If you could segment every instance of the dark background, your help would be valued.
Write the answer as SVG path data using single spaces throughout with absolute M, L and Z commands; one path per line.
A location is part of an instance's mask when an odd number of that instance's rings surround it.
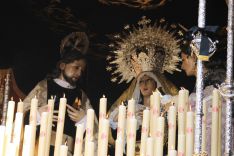
M 73 22 L 77 24 L 73 27 L 65 24 L 60 26 L 58 23 L 63 23 L 67 20 L 58 21 L 55 16 L 61 16 L 55 12 L 49 16 L 45 11 L 51 1 L 43 0 L 23 0 L 13 1 L 7 0 L 7 2 L 1 2 L 1 37 L 0 62 L 0 68 L 5 68 L 9 67 L 13 68 L 17 83 L 20 89 L 26 94 L 36 85 L 36 83 L 44 78 L 48 72 L 51 72 L 59 58 L 59 45 L 62 38 L 71 32 L 80 30 L 87 32 L 90 39 L 89 62 L 85 82 L 85 89 L 94 107 L 97 108 L 99 99 L 104 93 L 108 98 L 108 104 L 113 103 L 123 90 L 127 88 L 128 84 L 118 84 L 110 82 L 110 74 L 105 69 L 106 64 L 105 57 L 108 52 L 103 46 L 110 44 L 105 35 L 121 32 L 125 24 L 136 24 L 139 19 L 144 15 L 154 21 L 163 17 L 170 22 L 179 23 L 188 28 L 197 24 L 198 6 L 198 0 L 170 0 L 162 7 L 151 10 L 144 10 L 136 9 L 124 6 L 112 6 L 105 5 L 95 0 L 62 0 L 58 7 L 63 8 L 69 8 L 72 13 Z M 207 0 L 207 6 L 206 25 L 213 25 L 226 26 L 227 16 L 227 6 L 224 0 Z M 183 86 L 191 90 L 194 88 L 194 78 L 187 78 L 183 72 L 172 75 L 166 74 L 169 79 L 175 83 L 178 87 Z

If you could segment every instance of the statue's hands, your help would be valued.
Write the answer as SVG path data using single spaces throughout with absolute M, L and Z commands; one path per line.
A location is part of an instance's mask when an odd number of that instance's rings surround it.
M 79 108 L 78 110 L 67 104 L 67 109 L 68 115 L 72 121 L 77 122 L 81 120 L 85 115 L 85 111 L 83 109 Z

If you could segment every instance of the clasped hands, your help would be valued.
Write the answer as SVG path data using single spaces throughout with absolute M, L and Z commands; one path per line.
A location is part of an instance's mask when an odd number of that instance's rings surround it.
M 67 104 L 66 107 L 67 107 L 67 111 L 68 115 L 72 121 L 76 123 L 77 122 L 78 122 L 85 116 L 85 112 L 82 108 L 76 109 L 71 106 Z M 43 105 L 45 106 L 40 107 L 38 110 L 40 114 L 41 117 L 42 112 L 48 112 L 48 105 Z M 58 110 L 54 110 L 53 113 L 53 122 L 57 122 L 58 120 L 58 115 L 59 111 Z

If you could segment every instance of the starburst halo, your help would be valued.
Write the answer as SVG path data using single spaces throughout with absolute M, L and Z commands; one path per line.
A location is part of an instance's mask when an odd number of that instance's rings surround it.
M 122 83 L 123 81 L 130 82 L 133 78 L 137 76 L 132 61 L 132 57 L 135 56 L 138 57 L 135 59 L 136 63 L 140 65 L 142 71 L 153 71 L 163 73 L 165 72 L 172 73 L 175 71 L 180 71 L 177 66 L 181 60 L 179 56 L 180 50 L 180 45 L 182 41 L 183 34 L 181 30 L 179 30 L 177 25 L 174 24 L 170 25 L 167 24 L 163 18 L 159 22 L 155 22 L 152 26 L 151 20 L 143 16 L 139 22 L 137 27 L 132 25 L 132 29 L 129 25 L 124 26 L 125 31 L 120 34 L 114 36 L 114 41 L 108 46 L 112 49 L 111 54 L 106 58 L 109 63 L 106 69 L 111 72 L 112 76 L 111 81 Z

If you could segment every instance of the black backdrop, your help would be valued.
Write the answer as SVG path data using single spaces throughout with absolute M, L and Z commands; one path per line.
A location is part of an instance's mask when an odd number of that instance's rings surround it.
M 67 34 L 73 30 L 64 29 L 62 33 L 51 30 L 51 26 L 49 22 L 44 20 L 42 16 L 36 16 L 35 11 L 38 4 L 31 0 L 20 0 L 18 1 L 13 1 L 1 2 L 1 36 L 0 63 L 1 68 L 9 67 L 13 68 L 17 83 L 20 89 L 26 94 L 35 86 L 37 82 L 43 79 L 48 72 L 51 72 L 59 58 L 59 48 L 60 40 Z M 167 4 L 163 7 L 155 10 L 139 10 L 121 6 L 108 6 L 101 4 L 96 0 L 63 0 L 61 5 L 68 7 L 73 11 L 76 18 L 85 22 L 87 34 L 95 34 L 96 37 L 92 38 L 91 43 L 96 43 L 108 44 L 105 40 L 105 35 L 111 33 L 120 32 L 125 24 L 134 24 L 144 15 L 154 20 L 164 17 L 171 22 L 179 23 L 188 28 L 197 24 L 198 4 L 198 0 L 169 0 Z M 98 112 L 98 102 L 100 97 L 104 94 L 108 97 L 108 104 L 111 105 L 114 101 L 129 84 L 116 84 L 110 82 L 110 74 L 105 69 L 106 62 L 105 57 L 106 52 L 91 47 L 92 54 L 90 54 L 88 68 L 84 84 L 86 92 L 90 98 L 93 105 Z M 227 6 L 224 0 L 207 0 L 207 13 L 206 20 L 207 25 L 216 25 L 225 26 L 227 18 Z M 187 78 L 183 72 L 181 73 L 175 73 L 174 75 L 166 74 L 178 87 L 183 86 L 191 90 L 194 86 L 194 78 Z M 43 3 L 49 3 L 44 0 Z

